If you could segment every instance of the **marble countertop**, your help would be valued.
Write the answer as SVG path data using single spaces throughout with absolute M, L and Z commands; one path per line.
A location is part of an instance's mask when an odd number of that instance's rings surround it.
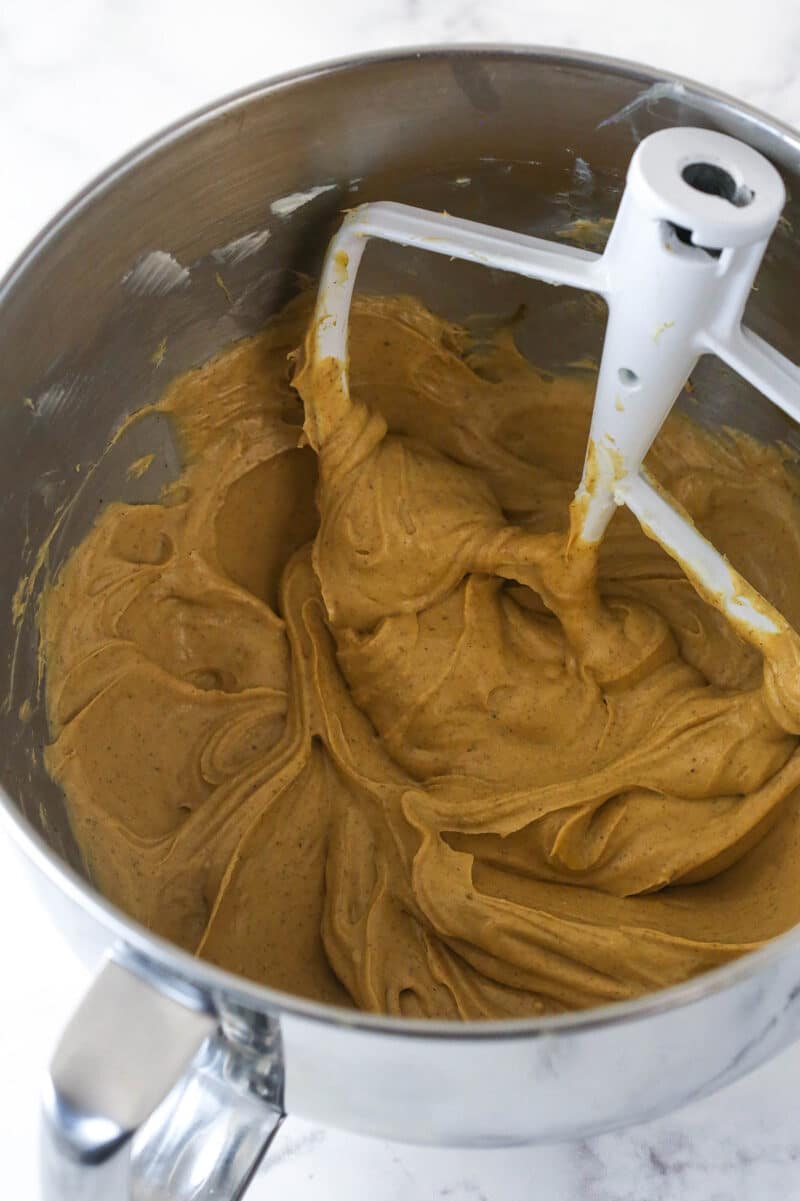
M 627 57 L 687 75 L 732 93 L 796 125 L 800 125 L 800 7 L 785 0 L 678 0 L 657 6 L 622 0 L 601 6 L 589 0 L 348 0 L 338 5 L 313 0 L 278 6 L 274 0 L 142 0 L 132 5 L 113 0 L 2 0 L 0 7 L 0 138 L 6 175 L 0 198 L 0 271 L 72 192 L 133 144 L 196 106 L 254 80 L 328 58 L 392 46 L 447 42 L 515 42 L 557 45 Z M 800 1196 L 800 1131 L 796 1111 L 800 1045 L 726 1091 L 653 1124 L 570 1145 L 496 1152 L 414 1149 L 355 1137 L 288 1119 L 247 1201 L 419 1201 L 441 1197 L 453 1201 L 792 1201 Z M 36 1199 L 36 1098 L 41 1071 L 60 1029 L 87 982 L 86 973 L 47 923 L 4 842 L 0 841 L 0 1153 L 4 1176 L 0 1196 L 19 1201 Z

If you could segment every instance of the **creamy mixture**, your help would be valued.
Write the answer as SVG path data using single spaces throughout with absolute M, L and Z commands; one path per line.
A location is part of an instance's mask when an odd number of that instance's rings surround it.
M 97 887 L 141 922 L 208 960 L 291 993 L 379 1012 L 470 1018 L 530 1015 L 624 999 L 676 982 L 734 957 L 800 920 L 800 770 L 796 638 L 766 666 L 626 512 L 617 514 L 597 556 L 568 544 L 567 511 L 582 466 L 593 388 L 591 377 L 546 377 L 520 356 L 507 329 L 481 345 L 410 299 L 357 301 L 351 329 L 353 404 L 290 353 L 301 343 L 311 307 L 297 300 L 263 332 L 173 383 L 157 409 L 173 418 L 185 451 L 185 469 L 157 505 L 110 504 L 61 571 L 41 606 L 52 743 L 48 767 L 66 793 L 76 834 Z M 740 437 L 715 439 L 673 415 L 649 458 L 652 471 L 751 582 L 800 626 L 800 528 L 797 485 L 778 454 Z

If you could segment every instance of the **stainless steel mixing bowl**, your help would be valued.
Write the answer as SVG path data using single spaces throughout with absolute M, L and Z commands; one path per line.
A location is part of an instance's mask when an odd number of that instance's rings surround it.
M 550 51 L 470 47 L 390 54 L 308 70 L 234 96 L 177 125 L 118 163 L 67 207 L 23 255 L 0 287 L 0 535 L 2 818 L 56 924 L 98 970 L 92 989 L 63 1036 L 48 1079 L 44 1110 L 44 1180 L 48 1198 L 108 1201 L 130 1195 L 132 1172 L 138 1198 L 239 1197 L 285 1110 L 323 1123 L 400 1140 L 482 1146 L 570 1138 L 649 1118 L 714 1090 L 774 1054 L 800 1032 L 800 930 L 729 966 L 636 1002 L 541 1020 L 462 1025 L 371 1017 L 301 1000 L 232 976 L 164 943 L 103 900 L 85 879 L 59 794 L 43 768 L 41 749 L 47 735 L 36 661 L 35 601 L 46 572 L 37 569 L 37 551 L 57 523 L 44 558 L 52 572 L 110 498 L 148 499 L 177 468 L 178 454 L 163 420 L 143 420 L 105 457 L 103 451 L 121 418 L 157 397 L 171 377 L 255 329 L 315 271 L 341 209 L 366 198 L 402 200 L 552 237 L 578 218 L 613 217 L 630 153 L 641 136 L 672 123 L 725 130 L 760 148 L 783 172 L 790 194 L 800 194 L 800 135 L 720 95 L 619 62 Z M 581 295 L 376 244 L 368 251 L 363 287 L 412 291 L 449 316 L 527 308 L 518 336 L 531 357 L 555 368 L 599 349 L 603 322 Z M 787 353 L 800 338 L 797 202 L 791 201 L 753 295 L 747 323 Z M 729 373 L 706 361 L 697 377 L 701 421 L 733 424 L 797 446 L 797 431 Z M 156 451 L 161 478 L 127 479 L 126 465 Z

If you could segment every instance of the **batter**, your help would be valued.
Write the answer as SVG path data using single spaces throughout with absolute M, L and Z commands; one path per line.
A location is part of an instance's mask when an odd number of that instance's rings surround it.
M 345 404 L 299 353 L 311 305 L 298 299 L 262 332 L 173 383 L 157 407 L 174 421 L 185 450 L 185 469 L 157 505 L 109 505 L 43 597 L 42 626 L 52 736 L 47 765 L 68 798 L 74 829 L 97 887 L 142 923 L 214 963 L 291 993 L 377 1012 L 424 1017 L 495 1018 L 554 1012 L 634 997 L 725 962 L 800 921 L 800 758 L 795 637 L 767 668 L 626 512 L 616 515 L 598 557 L 568 545 L 567 511 L 582 465 L 593 392 L 591 377 L 546 377 L 521 356 L 508 329 L 481 344 L 408 298 L 361 298 L 354 307 L 351 335 L 353 404 Z M 647 461 L 655 474 L 750 581 L 800 626 L 800 528 L 797 484 L 778 453 L 740 437 L 715 439 L 674 415 Z

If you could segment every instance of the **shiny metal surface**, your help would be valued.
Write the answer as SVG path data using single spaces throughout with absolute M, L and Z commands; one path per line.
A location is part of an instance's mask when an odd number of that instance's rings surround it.
M 42 1182 L 45 1197 L 60 1201 L 110 1201 L 131 1196 L 135 1178 L 137 1201 L 188 1201 L 201 1195 L 229 1199 L 241 1196 L 282 1119 L 280 1057 L 271 1046 L 256 1050 L 253 1045 L 241 1046 L 217 1032 L 217 1016 L 155 989 L 143 978 L 108 960 L 70 1022 L 53 1057 L 44 1097 L 42 1128 Z
M 141 1130 L 134 1166 L 137 1187 L 183 1199 L 181 1179 L 155 1182 L 162 1148 L 177 1148 L 186 1181 L 204 1169 L 198 1142 L 185 1135 L 211 1096 L 232 1125 L 218 1141 L 219 1159 L 254 1160 L 276 1112 L 269 1109 L 251 1144 L 242 1132 L 254 1119 L 252 1090 L 274 1103 L 276 1059 L 282 1062 L 284 1108 L 314 1120 L 407 1141 L 478 1145 L 571 1138 L 654 1116 L 734 1079 L 800 1035 L 800 932 L 795 931 L 725 968 L 635 1002 L 551 1019 L 464 1025 L 403 1021 L 341 1011 L 263 988 L 198 961 L 141 928 L 98 896 L 85 880 L 59 795 L 43 768 L 41 749 L 47 738 L 36 651 L 34 603 L 46 575 L 36 554 L 48 536 L 46 564 L 54 569 L 109 498 L 148 499 L 178 468 L 177 450 L 163 421 L 144 419 L 103 458 L 101 453 L 124 416 L 157 397 L 172 377 L 258 326 L 318 265 L 341 208 L 373 198 L 403 201 L 552 238 L 577 219 L 614 216 L 629 155 L 644 134 L 672 124 L 698 125 L 733 134 L 763 151 L 782 172 L 791 200 L 771 246 L 746 315 L 748 325 L 790 355 L 798 338 L 800 156 L 799 136 L 719 95 L 624 64 L 548 51 L 471 47 L 396 54 L 323 67 L 234 96 L 166 132 L 106 173 L 49 226 L 0 286 L 0 644 L 2 648 L 0 814 L 56 924 L 92 964 L 108 953 L 176 1002 L 214 1015 L 215 1033 L 149 1126 Z M 430 263 L 427 255 L 374 247 L 367 253 L 360 285 L 373 289 L 408 290 L 451 317 L 525 309 L 517 330 L 521 347 L 553 370 L 599 349 L 603 321 L 581 295 L 462 264 Z M 797 449 L 798 430 L 709 358 L 695 375 L 700 421 L 739 426 Z M 143 293 L 130 273 L 152 251 L 164 251 L 189 272 L 181 287 Z M 70 1068 L 89 1113 L 115 1118 L 108 1095 L 92 1088 L 83 1057 Z M 263 1038 L 262 1050 L 235 1060 L 248 1088 L 230 1090 L 229 1050 Z M 129 482 L 124 470 L 134 457 L 156 452 L 161 474 Z M 271 234 L 253 254 L 237 258 L 230 243 L 268 227 Z M 70 1136 L 51 1105 L 51 1147 Z M 83 1171 L 75 1201 L 92 1195 Z M 297 194 L 325 188 L 289 212 Z M 129 1036 L 122 1013 L 117 1038 Z M 53 1082 L 64 1082 L 57 1058 Z

